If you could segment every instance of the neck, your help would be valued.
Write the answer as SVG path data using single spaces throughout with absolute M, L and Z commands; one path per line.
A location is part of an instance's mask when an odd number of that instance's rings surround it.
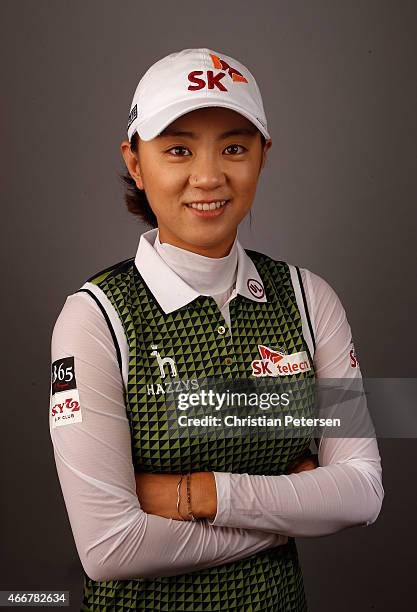
M 207 256 L 203 254 L 194 252 L 166 242 L 162 242 L 158 231 L 155 238 L 154 248 L 165 262 L 186 282 L 195 289 L 202 295 L 214 295 L 230 289 L 236 279 L 238 258 L 237 255 L 237 243 L 238 237 L 237 233 L 227 255 L 221 257 Z
M 158 227 L 158 237 L 160 244 L 166 244 L 197 254 L 210 258 L 222 258 L 227 256 L 230 252 L 236 240 L 238 231 L 236 230 L 235 234 L 218 245 L 212 245 L 207 247 L 200 245 L 195 245 L 188 243 L 166 231 L 165 228 Z

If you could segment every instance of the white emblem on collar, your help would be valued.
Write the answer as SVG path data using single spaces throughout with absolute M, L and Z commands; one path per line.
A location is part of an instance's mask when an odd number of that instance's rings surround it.
M 251 278 L 247 280 L 247 286 L 250 292 L 255 298 L 260 299 L 265 295 L 265 291 L 263 286 L 258 280 Z

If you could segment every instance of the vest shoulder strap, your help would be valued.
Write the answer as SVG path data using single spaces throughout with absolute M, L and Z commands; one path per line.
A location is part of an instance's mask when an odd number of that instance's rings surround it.
M 303 335 L 309 348 L 312 359 L 314 356 L 316 346 L 315 333 L 312 323 L 308 307 L 305 290 L 300 269 L 297 265 L 288 264 L 290 271 L 291 278 L 296 298 L 302 321 Z
M 312 325 L 311 318 L 308 308 L 304 286 L 301 273 L 299 267 L 291 264 L 288 264 L 300 314 L 302 319 L 303 334 L 309 349 L 313 360 L 316 347 L 316 342 L 314 326 Z M 309 452 L 317 450 L 320 448 L 321 438 L 314 438 L 314 442 L 317 448 L 314 448 L 313 441 Z
M 88 294 L 98 307 L 103 315 L 108 327 L 114 343 L 118 363 L 122 379 L 125 389 L 127 388 L 128 368 L 128 344 L 125 332 L 120 318 L 114 306 L 104 291 L 100 288 L 99 283 L 113 273 L 130 269 L 134 258 L 129 258 L 96 273 L 87 280 L 75 293 L 82 292 Z

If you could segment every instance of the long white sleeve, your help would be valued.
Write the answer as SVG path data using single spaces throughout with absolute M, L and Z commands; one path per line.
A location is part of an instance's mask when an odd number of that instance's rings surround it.
M 216 516 L 209 524 L 216 526 L 255 528 L 295 537 L 327 535 L 355 525 L 368 525 L 374 522 L 379 515 L 384 495 L 381 462 L 376 438 L 331 438 L 321 437 L 318 453 L 319 467 L 296 474 L 272 476 L 214 472 L 216 482 L 218 503 Z M 345 311 L 336 293 L 324 279 L 305 269 L 301 269 L 307 302 L 316 336 L 316 349 L 314 360 L 317 378 L 361 378 L 360 366 L 353 367 L 350 355 L 352 335 Z
M 271 547 L 287 543 L 288 537 L 259 531 L 225 527 L 212 527 L 207 521 L 183 522 L 148 514 L 142 511 L 136 493 L 136 485 L 131 453 L 130 431 L 124 403 L 123 387 L 114 344 L 105 319 L 94 301 L 86 293 L 78 293 L 68 297 L 54 326 L 51 348 L 52 363 L 64 357 L 74 357 L 74 367 L 80 406 L 82 421 L 52 428 L 51 410 L 49 424 L 57 471 L 77 550 L 82 564 L 88 576 L 94 580 L 141 578 L 176 575 L 237 560 Z

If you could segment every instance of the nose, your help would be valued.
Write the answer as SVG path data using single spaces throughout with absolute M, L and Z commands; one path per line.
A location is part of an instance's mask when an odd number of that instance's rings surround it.
M 221 162 L 214 154 L 207 154 L 205 155 L 200 155 L 195 160 L 191 168 L 189 182 L 192 187 L 199 187 L 205 190 L 213 190 L 225 183 L 225 177 Z

